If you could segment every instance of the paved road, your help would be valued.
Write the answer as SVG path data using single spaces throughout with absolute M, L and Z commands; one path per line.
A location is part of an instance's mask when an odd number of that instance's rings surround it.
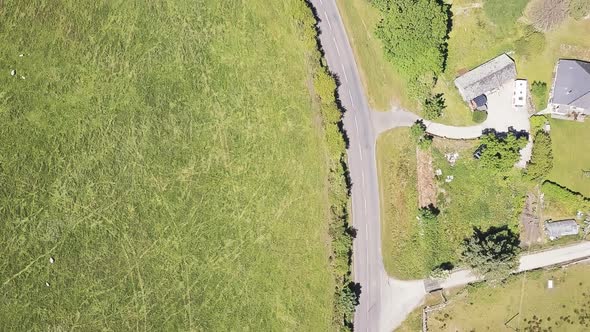
M 413 308 L 420 304 L 424 292 L 423 281 L 399 281 L 389 278 L 384 268 L 381 251 L 379 192 L 378 187 L 375 154 L 376 131 L 373 125 L 373 113 L 370 109 L 365 96 L 352 50 L 347 37 L 335 0 L 311 0 L 319 20 L 320 38 L 330 70 L 340 78 L 341 84 L 338 91 L 342 104 L 347 111 L 343 120 L 350 142 L 350 146 L 347 152 L 351 178 L 353 183 L 352 192 L 352 222 L 357 231 L 357 236 L 354 241 L 353 267 L 354 279 L 361 284 L 360 302 L 355 315 L 355 331 L 380 331 L 390 329 L 389 327 L 398 325 Z M 409 126 L 417 117 L 408 113 L 400 113 L 397 119 Z M 398 121 L 389 123 L 388 127 L 396 126 Z
M 384 269 L 381 248 L 379 190 L 378 185 L 375 152 L 376 137 L 379 133 L 392 128 L 411 125 L 419 117 L 402 109 L 383 113 L 371 111 L 365 96 L 354 57 L 335 0 L 310 0 L 315 9 L 319 19 L 320 39 L 330 70 L 340 78 L 341 84 L 338 89 L 339 98 L 346 111 L 343 121 L 350 143 L 347 153 L 352 183 L 352 222 L 358 233 L 353 244 L 353 266 L 354 280 L 361 285 L 360 303 L 355 312 L 355 331 L 391 331 L 402 323 L 408 314 L 422 303 L 425 293 L 424 280 L 403 281 L 390 278 Z M 567 261 L 590 256 L 590 243 L 582 243 L 576 248 L 569 248 L 566 252 L 549 251 L 531 258 L 525 256 L 521 262 L 524 269 L 538 268 L 551 261 L 551 266 L 560 260 Z M 441 284 L 446 287 L 458 286 L 477 280 L 469 271 L 458 271 Z M 445 127 L 444 131 L 461 127 Z

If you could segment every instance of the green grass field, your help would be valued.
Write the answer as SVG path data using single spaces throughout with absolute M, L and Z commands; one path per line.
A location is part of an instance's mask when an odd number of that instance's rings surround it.
M 589 265 L 582 264 L 562 269 L 543 271 L 536 271 L 512 277 L 509 281 L 499 286 L 494 287 L 483 285 L 469 287 L 450 298 L 448 306 L 430 315 L 428 320 L 429 330 L 436 331 L 507 331 L 524 330 L 538 325 L 541 331 L 588 331 L 590 324 L 588 307 L 589 303 L 590 286 L 587 276 L 590 271 Z M 546 283 L 549 279 L 553 280 L 554 288 L 549 290 Z
M 551 133 L 554 162 L 552 172 L 548 175 L 548 179 L 572 190 L 580 193 L 587 197 L 590 197 L 590 177 L 583 175 L 582 170 L 590 170 L 590 155 L 580 148 L 590 141 L 590 122 L 579 123 L 579 122 L 563 120 L 551 120 Z
M 377 146 L 377 152 L 382 210 L 382 235 L 384 263 L 387 271 L 392 275 L 404 279 L 421 278 L 428 275 L 433 268 L 442 263 L 449 262 L 457 265 L 460 246 L 463 240 L 470 235 L 474 226 L 486 229 L 491 226 L 509 225 L 513 230 L 518 228 L 517 216 L 520 212 L 527 184 L 522 182 L 517 171 L 510 174 L 505 178 L 480 168 L 471 155 L 476 146 L 476 142 L 454 141 L 435 139 L 432 150 L 434 169 L 440 168 L 444 174 L 438 181 L 438 208 L 442 211 L 435 225 L 424 224 L 416 219 L 418 211 L 416 160 L 415 145 L 409 138 L 409 129 L 394 129 L 380 137 Z M 451 167 L 443 154 L 457 151 L 460 155 L 456 165 Z M 444 180 L 447 175 L 454 175 L 454 180 L 448 184 Z
M 223 1 L 102 1 L 0 2 L 0 140 L 0 245 L 3 259 L 0 264 L 0 330 L 156 330 L 160 331 L 287 330 L 331 330 L 334 281 L 329 268 L 327 154 L 317 108 L 312 107 L 310 67 L 306 56 L 316 44 L 300 35 L 292 13 L 303 10 L 312 15 L 302 1 L 288 0 L 269 6 L 266 1 L 256 0 L 238 3 Z M 11 69 L 17 69 L 17 77 L 10 77 Z

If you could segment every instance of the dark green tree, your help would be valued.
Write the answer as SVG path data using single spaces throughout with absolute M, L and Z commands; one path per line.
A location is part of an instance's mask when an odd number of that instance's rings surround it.
M 544 131 L 540 130 L 535 135 L 531 159 L 525 171 L 526 176 L 531 179 L 539 179 L 547 175 L 551 171 L 553 164 L 552 144 L 550 135 Z
M 426 132 L 426 126 L 422 120 L 417 120 L 414 124 L 410 129 L 410 133 L 411 137 L 415 140 L 416 144 L 422 149 L 427 149 L 431 146 L 433 137 Z
M 429 120 L 433 120 L 439 117 L 443 114 L 443 110 L 446 108 L 445 101 L 443 94 L 436 94 L 432 95 L 424 101 L 423 108 L 424 118 Z
M 526 145 L 527 139 L 523 136 L 518 137 L 515 133 L 511 132 L 507 133 L 499 133 L 491 132 L 482 136 L 480 139 L 481 144 L 485 145 L 486 147 L 481 156 L 480 160 L 481 166 L 498 171 L 506 171 L 512 168 L 516 162 L 520 159 L 520 155 L 519 151 Z
M 520 249 L 520 243 L 518 235 L 505 226 L 499 228 L 495 227 L 491 227 L 485 232 L 478 228 L 475 228 L 472 236 L 464 240 L 463 245 L 462 262 L 470 267 L 478 274 L 489 280 L 496 280 L 505 278 L 518 267 L 518 260 Z
M 394 65 L 408 80 L 410 93 L 420 100 L 426 99 L 438 75 L 443 71 L 447 50 L 446 42 L 448 38 L 450 15 L 449 5 L 437 0 L 373 0 L 372 3 L 381 11 L 382 19 L 377 26 L 376 34 L 383 43 L 386 55 Z

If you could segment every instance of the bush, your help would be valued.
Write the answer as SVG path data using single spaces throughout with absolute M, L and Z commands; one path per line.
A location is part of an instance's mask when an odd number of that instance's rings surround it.
M 478 111 L 476 110 L 472 112 L 472 118 L 473 122 L 478 123 L 483 123 L 487 118 L 487 112 L 485 111 Z
M 431 0 L 372 0 L 373 5 L 380 10 L 382 17 L 376 29 L 376 35 L 383 43 L 386 56 L 407 79 L 410 94 L 421 101 L 427 97 L 438 75 L 443 72 L 447 49 L 446 42 L 448 38 L 450 15 L 450 7 L 441 1 Z
M 426 133 L 426 126 L 422 120 L 418 120 L 410 129 L 410 134 L 418 146 L 422 149 L 427 149 L 431 146 L 432 142 L 432 136 Z
M 547 85 L 545 82 L 539 81 L 534 81 L 531 85 L 531 92 L 535 106 L 538 112 L 546 108 L 547 104 L 547 96 L 548 90 Z
M 531 160 L 530 160 L 525 171 L 525 175 L 532 180 L 539 179 L 549 174 L 553 166 L 553 159 L 551 139 L 549 134 L 539 129 L 535 134 Z
M 503 279 L 518 267 L 518 255 L 520 251 L 520 242 L 517 234 L 511 231 L 507 226 L 499 227 L 491 227 L 483 233 L 479 228 L 474 228 L 474 232 L 472 236 L 464 240 L 462 256 L 462 262 L 475 270 L 475 272 L 489 280 Z
M 432 95 L 425 100 L 423 108 L 424 118 L 429 120 L 433 120 L 439 117 L 443 114 L 443 110 L 446 108 L 445 101 L 443 94 Z
M 585 17 L 590 14 L 590 1 L 586 0 L 571 0 L 569 6 L 570 16 L 577 20 L 581 19 Z
M 520 159 L 520 151 L 527 143 L 527 139 L 523 136 L 517 136 L 514 132 L 504 133 L 499 133 L 491 132 L 482 136 L 480 139 L 481 144 L 486 146 L 481 155 L 480 164 L 484 167 L 498 171 L 506 171 L 512 168 L 516 162 Z
M 535 115 L 531 117 L 530 118 L 531 132 L 532 134 L 536 134 L 539 130 L 542 130 L 544 126 L 548 121 L 547 117 L 544 115 Z

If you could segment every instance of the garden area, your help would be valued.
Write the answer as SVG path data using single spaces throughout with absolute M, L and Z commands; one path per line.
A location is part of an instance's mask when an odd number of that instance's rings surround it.
M 587 278 L 590 268 L 585 262 L 563 269 L 535 271 L 512 276 L 501 285 L 490 285 L 483 283 L 471 285 L 459 290 L 444 291 L 448 301 L 446 307 L 428 314 L 428 327 L 430 331 L 531 331 L 587 331 L 590 327 L 590 283 Z M 397 332 L 421 331 L 422 308 L 412 313 Z M 431 296 L 430 305 L 442 302 Z M 548 288 L 548 280 L 552 280 L 552 289 Z
M 550 85 L 553 70 L 558 58 L 573 58 L 590 61 L 590 39 L 586 38 L 590 25 L 590 19 L 583 18 L 590 10 L 583 0 L 560 0 L 554 10 L 557 19 L 547 22 L 541 18 L 548 0 L 488 0 L 484 2 L 473 0 L 449 0 L 451 27 L 446 38 L 439 39 L 447 46 L 442 48 L 445 59 L 443 70 L 435 73 L 435 83 L 432 87 L 432 95 L 443 94 L 445 106 L 436 121 L 457 125 L 470 125 L 480 121 L 474 118 L 454 86 L 454 79 L 459 75 L 505 52 L 515 59 L 519 78 L 528 79 L 530 83 L 537 81 Z M 420 52 L 392 57 L 388 55 L 388 44 L 399 40 L 379 38 L 379 27 L 387 23 L 388 11 L 382 11 L 385 1 L 350 0 L 338 2 L 352 45 L 372 108 L 383 111 L 390 110 L 392 103 L 423 115 L 427 104 L 423 97 L 418 97 L 402 83 L 408 81 L 407 66 L 402 61 L 404 57 L 425 52 Z M 424 29 L 444 29 L 434 23 L 424 23 Z M 422 57 L 418 57 L 411 65 L 419 69 Z M 544 107 L 547 100 L 545 96 L 537 104 L 537 108 Z M 445 4 L 441 9 L 433 8 L 430 12 L 445 11 Z M 428 19 L 434 21 L 433 14 L 429 14 Z
M 427 150 L 431 157 L 431 168 L 439 174 L 434 179 L 434 204 L 439 213 L 434 221 L 426 220 L 420 208 L 424 206 L 419 201 L 420 191 L 424 190 L 417 178 L 420 168 L 425 166 L 417 164 L 421 159 L 416 157 L 420 150 L 411 138 L 410 128 L 389 131 L 380 137 L 377 144 L 377 161 L 382 203 L 382 234 L 384 265 L 391 276 L 403 279 L 422 278 L 442 264 L 449 263 L 458 265 L 461 243 L 472 234 L 474 226 L 484 230 L 494 226 L 498 227 L 507 226 L 514 231 L 518 230 L 518 221 L 528 184 L 522 181 L 519 171 L 515 169 L 500 173 L 482 166 L 480 161 L 473 159 L 472 155 L 477 146 L 477 141 L 454 141 L 435 138 Z M 452 166 L 448 159 L 449 155 L 459 154 Z

